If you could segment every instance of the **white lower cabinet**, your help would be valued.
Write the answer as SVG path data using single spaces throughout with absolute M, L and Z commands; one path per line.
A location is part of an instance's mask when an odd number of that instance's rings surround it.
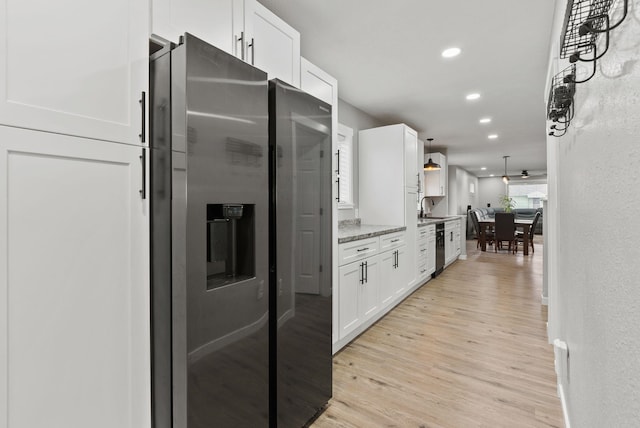
M 379 266 L 379 255 L 365 259 L 362 263 L 361 271 L 360 292 L 361 309 L 362 315 L 361 317 L 364 322 L 369 319 L 379 311 L 380 307 L 380 289 Z
M 403 295 L 408 287 L 406 255 L 406 246 L 402 246 L 384 253 L 380 255 L 380 277 L 381 305 L 383 308 L 388 306 Z
M 407 263 L 408 256 L 405 245 L 396 250 L 396 265 L 393 271 L 392 282 L 395 286 L 395 292 L 396 298 L 400 299 L 408 289 L 410 282 L 408 278 L 409 266 Z M 412 277 L 416 277 L 412 275 Z
M 416 273 L 418 281 L 421 284 L 428 280 L 429 276 L 435 271 L 435 225 L 429 225 L 418 228 L 416 246 L 417 249 L 416 256 L 417 263 L 416 264 L 417 269 Z
M 334 294 L 336 301 L 337 313 L 334 312 L 334 323 L 338 326 L 337 335 L 333 341 L 333 352 L 338 350 L 380 318 L 414 290 L 416 285 L 409 282 L 409 269 L 415 270 L 408 261 L 406 232 L 397 232 L 376 237 L 340 244 L 338 249 L 339 269 L 339 280 L 337 290 Z
M 432 234 L 430 234 L 427 239 L 427 262 L 426 266 L 427 272 L 425 274 L 430 275 L 435 272 L 436 268 L 436 245 L 435 226 Z
M 395 263 L 396 263 L 396 250 L 391 251 L 387 251 L 380 256 L 380 281 L 381 303 L 381 307 L 387 307 L 392 303 L 395 297 L 395 287 L 392 280 L 394 272 L 396 269 Z
M 445 223 L 445 266 L 451 263 L 461 254 L 460 233 L 460 220 L 453 220 Z
M 380 308 L 379 256 L 372 256 L 360 261 L 341 266 L 339 270 L 339 329 L 340 339 L 344 338 L 353 331 L 365 321 L 373 316 Z
M 4 419 L 0 426 L 19 427 L 63 427 L 75 428 L 150 427 L 150 362 L 148 204 L 141 196 L 142 178 L 141 148 L 50 133 L 0 126 L 0 216 L 0 310 L 0 413 Z

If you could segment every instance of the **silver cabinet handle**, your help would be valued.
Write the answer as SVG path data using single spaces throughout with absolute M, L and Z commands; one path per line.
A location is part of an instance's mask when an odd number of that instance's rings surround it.
M 248 49 L 251 48 L 252 55 L 251 58 L 251 64 L 254 65 L 255 65 L 255 42 L 253 37 L 250 44 L 249 42 L 247 45 L 247 56 L 248 54 Z
M 394 243 L 399 241 L 400 239 L 401 238 L 396 238 L 398 239 L 391 240 L 391 243 Z
M 369 250 L 369 247 L 365 247 L 365 248 L 358 249 L 357 252 L 359 252 Z
M 244 38 L 245 40 L 244 34 L 244 30 L 243 32 L 242 30 L 240 38 L 236 37 L 236 47 L 238 42 L 241 42 L 241 57 L 240 57 L 243 61 L 245 58 L 245 45 Z

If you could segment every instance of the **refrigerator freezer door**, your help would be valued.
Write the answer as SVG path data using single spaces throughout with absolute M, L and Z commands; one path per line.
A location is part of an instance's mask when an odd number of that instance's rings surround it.
M 272 385 L 277 391 L 277 426 L 283 428 L 302 426 L 324 406 L 331 396 L 332 370 L 331 211 L 331 106 L 278 80 L 270 81 L 270 153 L 272 189 L 271 232 L 271 310 L 276 316 L 272 318 L 272 332 L 277 338 L 272 355 L 277 355 L 277 364 L 272 367 Z

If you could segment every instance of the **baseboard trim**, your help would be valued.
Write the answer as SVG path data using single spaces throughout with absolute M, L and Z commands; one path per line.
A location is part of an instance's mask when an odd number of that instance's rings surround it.
M 545 306 L 548 306 L 548 297 L 547 297 L 543 295 L 541 295 L 541 304 Z
M 461 260 L 467 260 L 467 256 L 465 253 L 464 255 L 460 255 L 458 258 Z
M 565 424 L 565 428 L 570 428 L 571 426 L 567 408 L 567 404 L 563 386 L 561 385 L 563 384 L 558 383 L 558 395 L 561 401 L 561 403 L 564 419 Z

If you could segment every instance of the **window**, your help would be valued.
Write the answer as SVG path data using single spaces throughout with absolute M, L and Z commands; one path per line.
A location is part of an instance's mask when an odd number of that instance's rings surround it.
M 517 183 L 509 184 L 508 189 L 509 196 L 515 201 L 515 208 L 542 208 L 542 202 L 547 196 L 547 184 L 542 182 L 534 183 L 529 182 L 525 184 L 521 183 Z
M 353 166 L 353 129 L 342 124 L 338 124 L 338 139 L 336 156 L 337 160 L 336 171 L 337 175 L 336 179 L 338 184 L 338 208 L 353 208 L 353 202 L 352 190 L 353 182 L 352 176 Z

